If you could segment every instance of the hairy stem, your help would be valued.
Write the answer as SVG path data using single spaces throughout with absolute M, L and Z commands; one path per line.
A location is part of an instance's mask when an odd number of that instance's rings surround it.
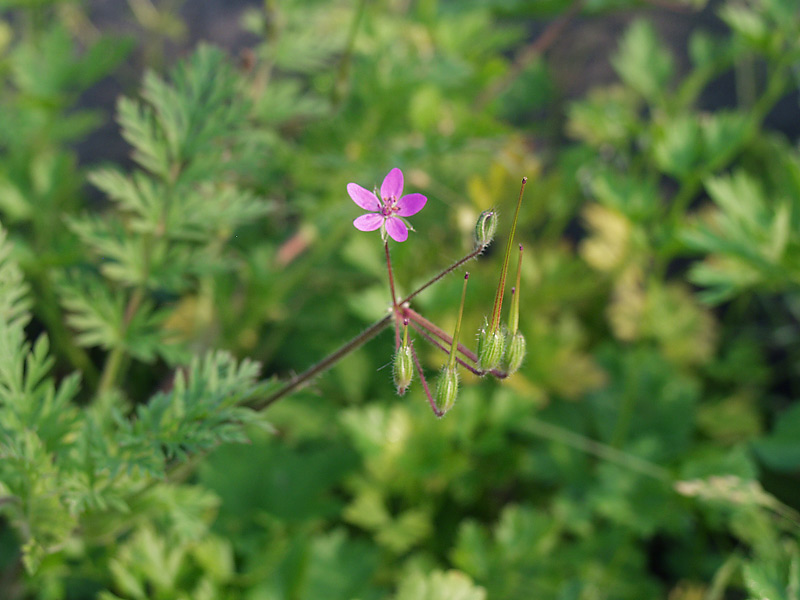
M 302 386 L 305 382 L 334 365 L 337 362 L 373 338 L 388 326 L 395 315 L 391 314 L 378 321 L 344 344 L 331 354 L 302 373 L 293 377 L 280 389 L 263 399 L 254 402 L 249 405 L 256 410 L 261 410 L 273 404 Z
M 397 298 L 395 290 L 395 287 L 391 262 L 388 244 L 388 239 L 384 244 L 386 261 L 392 304 L 393 308 L 397 308 Z
M 464 257 L 455 262 L 432 278 L 427 282 L 405 297 L 399 304 L 404 305 L 414 298 L 420 293 L 462 265 L 480 255 L 485 250 L 487 246 L 483 245 L 479 245 L 474 250 Z
M 422 385 L 430 406 L 436 416 L 441 416 L 444 414 L 437 410 L 436 405 L 426 381 L 423 370 L 416 352 L 413 345 L 411 347 L 412 358 L 414 363 Z

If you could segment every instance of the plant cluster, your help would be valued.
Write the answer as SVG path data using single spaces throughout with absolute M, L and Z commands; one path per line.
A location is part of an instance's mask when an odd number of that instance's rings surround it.
M 796 0 L 678 0 L 416 1 L 268 0 L 241 15 L 251 46 L 237 58 L 208 43 L 187 49 L 180 61 L 166 57 L 187 30 L 175 3 L 130 2 L 136 38 L 104 33 L 89 1 L 0 2 L 0 598 L 56 600 L 311 599 L 640 599 L 800 598 L 800 152 L 796 131 L 800 22 Z M 614 77 L 573 97 L 563 93 L 568 77 L 584 78 L 583 50 Z M 583 31 L 623 14 L 630 19 L 610 49 L 593 47 Z M 113 81 L 125 88 L 114 108 L 89 108 L 96 91 Z M 98 131 L 113 113 L 127 154 L 117 156 Z M 667 17 L 694 26 L 667 45 L 654 23 Z M 483 323 L 472 352 L 461 323 Z M 693 25 L 698 10 L 717 23 L 712 30 Z M 446 277 L 476 257 L 468 278 Z M 526 200 L 510 210 L 523 174 Z M 430 390 L 423 373 L 437 369 L 440 379 Z M 501 315 L 505 292 L 512 296 L 506 326 Z

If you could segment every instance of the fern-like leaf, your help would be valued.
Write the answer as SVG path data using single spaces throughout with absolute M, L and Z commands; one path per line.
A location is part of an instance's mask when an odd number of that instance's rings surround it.
M 177 371 L 170 390 L 156 394 L 147 404 L 139 407 L 133 421 L 119 420 L 123 432 L 121 446 L 130 461 L 130 465 L 156 476 L 163 475 L 166 460 L 176 458 L 180 459 L 191 453 L 209 449 L 223 442 L 246 442 L 242 425 L 259 421 L 258 413 L 239 405 L 260 390 L 257 384 L 260 366 L 249 360 L 238 362 L 228 353 L 219 351 L 193 360 L 186 370 Z

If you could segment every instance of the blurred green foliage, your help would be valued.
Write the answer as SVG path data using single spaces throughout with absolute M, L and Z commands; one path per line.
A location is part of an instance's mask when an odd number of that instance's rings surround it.
M 140 26 L 140 41 L 97 33 L 86 7 L 76 1 L 0 2 L 0 508 L 0 597 L 12 599 L 443 599 L 800 598 L 800 325 L 800 152 L 797 139 L 767 124 L 779 104 L 797 115 L 800 19 L 795 0 L 727 0 L 705 10 L 719 19 L 714 33 L 696 27 L 683 49 L 663 43 L 648 3 L 634 0 L 351 1 L 269 0 L 245 12 L 241 23 L 254 43 L 238 59 L 203 43 L 175 62 L 163 53 L 186 32 L 175 4 L 128 3 Z M 354 231 L 347 182 L 372 187 L 394 165 L 404 169 L 407 188 L 430 198 L 408 243 L 392 245 L 395 278 L 403 296 L 472 247 L 472 230 L 479 212 L 496 206 L 502 223 L 496 246 L 472 264 L 463 331 L 477 330 L 491 304 L 519 178 L 529 178 L 517 235 L 524 244 L 520 324 L 529 352 L 520 372 L 502 383 L 464 376 L 458 402 L 444 420 L 434 419 L 416 380 L 405 398 L 395 396 L 391 381 L 392 336 L 387 332 L 349 355 L 307 387 L 262 412 L 252 409 L 288 376 L 311 365 L 387 312 L 388 288 L 379 237 Z M 559 67 L 531 32 L 533 25 L 625 12 L 633 17 L 606 60 L 615 79 L 568 100 Z M 95 130 L 113 115 L 83 108 L 99 82 L 125 75 L 131 56 L 145 57 L 149 67 L 111 109 L 133 162 L 90 149 Z M 446 278 L 414 299 L 415 308 L 452 332 L 462 278 Z M 724 107 L 709 108 L 708 91 L 732 78 L 738 91 Z M 416 340 L 426 370 L 435 373 L 446 357 Z M 685 0 L 672 8 L 699 11 L 705 3 Z

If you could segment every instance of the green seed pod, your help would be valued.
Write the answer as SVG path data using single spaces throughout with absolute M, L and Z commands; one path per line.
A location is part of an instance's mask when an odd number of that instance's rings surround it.
M 479 216 L 475 228 L 475 242 L 477 247 L 486 247 L 492 242 L 497 228 L 497 215 L 495 210 L 485 210 Z
M 504 354 L 505 348 L 505 338 L 500 330 L 490 331 L 485 327 L 479 331 L 478 348 L 479 368 L 487 371 L 495 368 L 499 366 Z
M 435 408 L 435 412 L 438 417 L 442 416 L 454 406 L 457 396 L 459 383 L 457 369 L 446 365 L 443 369 L 437 381 L 437 385 L 434 400 Z
M 393 378 L 399 395 L 403 395 L 412 381 L 414 368 L 410 345 L 402 345 L 397 350 L 394 358 L 393 369 Z
M 506 365 L 505 369 L 509 376 L 510 375 L 516 372 L 520 367 L 524 359 L 526 351 L 526 340 L 520 331 L 517 331 L 514 335 L 510 336 L 510 342 L 509 342 L 505 358 L 506 358 Z

